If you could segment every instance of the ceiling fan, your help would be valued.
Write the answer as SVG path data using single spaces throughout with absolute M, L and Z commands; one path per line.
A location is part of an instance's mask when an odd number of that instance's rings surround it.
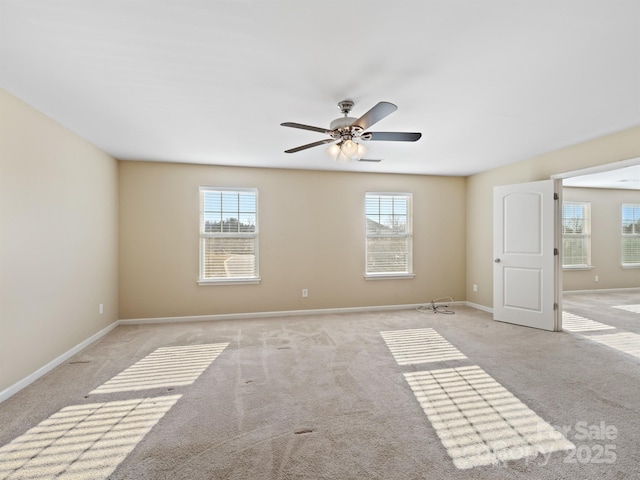
M 350 100 L 343 100 L 337 104 L 344 116 L 333 120 L 328 129 L 291 122 L 287 122 L 280 124 L 283 126 L 313 131 L 329 135 L 329 138 L 287 150 L 284 153 L 295 153 L 310 148 L 331 143 L 335 143 L 329 148 L 329 152 L 335 160 L 347 161 L 352 160 L 377 162 L 381 160 L 365 159 L 366 148 L 358 141 L 395 141 L 414 142 L 421 138 L 421 133 L 397 132 L 373 132 L 367 131 L 370 127 L 398 109 L 397 106 L 391 103 L 383 101 L 378 103 L 363 115 L 358 118 L 348 116 L 355 103 Z

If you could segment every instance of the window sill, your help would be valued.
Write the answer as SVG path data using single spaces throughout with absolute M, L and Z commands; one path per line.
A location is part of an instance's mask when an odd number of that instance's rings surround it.
M 621 267 L 623 269 L 629 269 L 640 268 L 640 264 L 622 264 Z
M 595 267 L 591 265 L 577 265 L 575 266 L 563 266 L 563 271 L 580 270 L 591 270 Z
M 411 279 L 415 278 L 415 274 L 409 273 L 393 273 L 389 274 L 365 274 L 364 276 L 365 280 L 379 280 L 400 279 Z
M 205 286 L 228 285 L 237 285 L 258 284 L 261 282 L 261 278 L 226 278 L 222 279 L 201 279 L 197 282 L 199 286 Z

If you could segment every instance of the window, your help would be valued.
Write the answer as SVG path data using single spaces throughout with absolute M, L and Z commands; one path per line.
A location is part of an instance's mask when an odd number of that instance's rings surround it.
M 635 266 L 640 267 L 640 204 L 622 204 L 622 266 Z
M 591 235 L 590 216 L 591 204 L 584 202 L 563 202 L 562 221 L 563 267 L 569 268 L 584 267 L 590 266 L 591 261 L 590 254 L 590 241 Z
M 412 195 L 404 193 L 367 193 L 365 198 L 366 228 L 366 276 L 376 278 L 393 276 L 400 277 L 413 277 L 412 270 Z
M 207 187 L 200 187 L 200 269 L 199 284 L 258 283 L 258 238 L 257 189 L 230 189 Z

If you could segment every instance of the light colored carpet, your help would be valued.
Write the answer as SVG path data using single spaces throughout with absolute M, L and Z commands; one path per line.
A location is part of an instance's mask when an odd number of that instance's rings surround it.
M 122 326 L 0 405 L 0 478 L 42 480 L 46 478 L 175 479 L 619 479 L 637 478 L 640 471 L 640 358 L 575 332 L 551 333 L 492 321 L 489 314 L 467 307 L 456 307 L 453 316 L 411 310 L 141 326 Z M 565 301 L 565 310 L 584 319 L 612 326 L 619 331 L 640 334 L 639 314 L 613 306 L 640 304 L 637 298 L 603 298 L 582 308 L 576 297 Z

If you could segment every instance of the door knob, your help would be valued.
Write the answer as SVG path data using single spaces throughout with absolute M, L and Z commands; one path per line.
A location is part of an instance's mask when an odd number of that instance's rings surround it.
M 499 258 L 497 258 L 493 261 L 496 263 L 500 263 L 501 261 L 501 259 Z

